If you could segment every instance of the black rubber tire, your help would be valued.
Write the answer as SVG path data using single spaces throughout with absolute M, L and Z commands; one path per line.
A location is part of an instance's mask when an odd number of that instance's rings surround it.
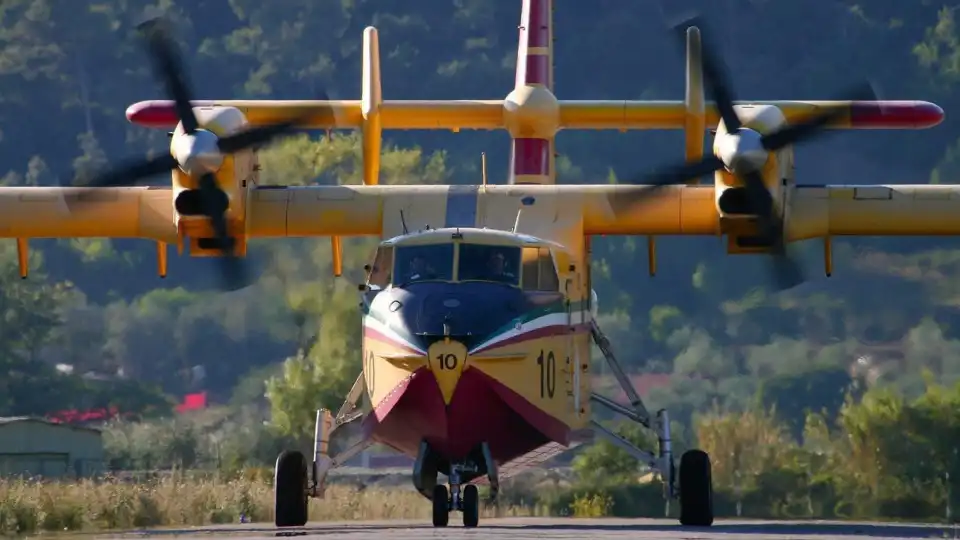
M 278 456 L 275 467 L 274 489 L 275 497 L 275 526 L 280 527 L 302 527 L 308 522 L 307 469 L 307 462 L 305 457 L 300 451 L 284 451 Z
M 685 452 L 681 457 L 679 471 L 680 516 L 679 520 L 682 525 L 708 527 L 712 525 L 714 519 L 711 463 L 708 454 L 702 450 L 694 449 Z
M 434 527 L 447 527 L 449 520 L 449 514 L 450 510 L 449 503 L 449 494 L 446 485 L 438 484 L 433 488 L 432 507 L 432 519 Z
M 477 527 L 479 523 L 480 504 L 478 487 L 473 484 L 468 484 L 463 486 L 462 497 L 462 518 L 464 527 L 471 528 Z

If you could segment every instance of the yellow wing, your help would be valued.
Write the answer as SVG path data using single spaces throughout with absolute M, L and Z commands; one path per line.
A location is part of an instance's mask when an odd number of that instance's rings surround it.
M 448 223 L 448 205 L 456 199 L 461 207 L 465 196 L 474 205 L 472 226 L 512 229 L 522 198 L 534 197 L 536 204 L 528 217 L 521 216 L 522 230 L 577 228 L 582 235 L 717 235 L 719 230 L 714 185 L 667 187 L 652 199 L 636 202 L 647 186 L 603 185 L 505 185 L 465 186 L 351 185 L 299 187 L 274 186 L 250 190 L 244 233 L 250 238 L 385 235 L 401 234 L 400 213 L 403 209 L 408 228 L 441 227 Z M 174 243 L 179 238 L 172 207 L 172 189 L 150 187 L 89 189 L 34 187 L 0 188 L 0 238 L 56 238 L 89 237 L 141 238 Z M 862 186 L 799 186 L 792 194 L 789 210 L 789 232 L 792 240 L 838 235 L 960 235 L 960 185 L 884 185 Z
M 545 232 L 579 224 L 583 235 L 718 235 L 719 229 L 714 186 L 674 186 L 661 189 L 656 197 L 637 202 L 648 186 L 602 185 L 492 185 L 484 186 L 353 186 L 255 189 L 251 199 L 249 235 L 253 237 L 401 234 L 400 213 L 403 209 L 409 229 L 447 225 L 448 205 L 456 199 L 459 206 L 465 197 L 472 198 L 476 208 L 474 226 L 509 229 L 514 225 L 521 199 L 534 196 L 538 210 L 527 220 L 521 215 L 521 230 L 539 229 Z M 838 235 L 960 235 L 960 186 L 926 185 L 890 185 L 856 186 L 797 186 L 790 199 L 788 229 L 791 240 Z
M 441 101 L 396 100 L 382 102 L 379 113 L 382 129 L 502 129 L 502 100 L 463 100 Z M 265 100 L 217 100 L 192 102 L 195 107 L 232 107 L 242 111 L 250 125 L 263 125 L 279 123 L 293 117 L 302 117 L 301 127 L 313 129 L 360 129 L 364 123 L 361 100 L 316 101 L 304 100 L 277 101 Z M 152 100 L 139 102 L 129 107 L 126 114 L 129 121 L 138 125 L 161 129 L 173 129 L 179 121 L 170 101 Z
M 718 126 L 719 118 L 715 105 L 704 103 L 698 56 L 688 41 L 687 97 L 684 101 L 560 100 L 541 82 L 521 82 L 502 100 L 383 100 L 378 35 L 375 28 L 367 27 L 363 33 L 361 98 L 357 100 L 318 101 L 234 100 L 193 101 L 196 109 L 231 109 L 248 125 L 281 124 L 295 118 L 300 126 L 313 129 L 360 129 L 363 137 L 363 180 L 366 185 L 378 184 L 383 129 L 438 129 L 456 131 L 463 129 L 507 130 L 513 140 L 522 139 L 520 153 L 529 156 L 514 163 L 510 178 L 517 183 L 555 184 L 553 138 L 563 129 L 684 129 L 686 133 L 686 156 L 689 161 L 702 156 L 704 130 Z M 837 129 L 914 129 L 930 127 L 943 121 L 943 111 L 935 104 L 921 101 L 843 102 L 846 112 L 826 126 Z M 135 124 L 156 128 L 173 129 L 179 121 L 172 101 L 143 101 L 127 109 L 127 118 Z M 840 102 L 816 101 L 763 101 L 741 104 L 743 109 L 775 105 L 786 123 L 794 123 L 825 106 L 837 106 Z
M 516 113 L 508 104 L 510 100 L 384 100 L 379 104 L 378 113 L 382 129 L 451 130 L 491 130 L 506 129 Z M 574 100 L 558 100 L 558 129 L 620 130 L 679 129 L 684 128 L 687 109 L 684 101 Z M 293 116 L 304 117 L 301 127 L 313 129 L 359 129 L 365 126 L 362 100 L 315 101 L 303 100 L 276 101 L 266 100 L 210 100 L 193 102 L 196 107 L 233 107 L 241 111 L 252 126 L 279 123 Z M 827 126 L 834 129 L 914 129 L 931 127 L 943 121 L 943 111 L 935 104 L 923 101 L 889 101 L 851 104 L 850 112 Z M 127 109 L 127 119 L 138 125 L 171 130 L 179 122 L 172 102 L 160 100 L 138 102 Z M 820 108 L 839 104 L 831 101 L 754 101 L 736 103 L 744 105 L 772 105 L 781 108 L 788 123 L 797 122 Z M 712 103 L 705 106 L 705 124 L 708 129 L 716 128 L 720 116 Z
M 173 218 L 172 189 L 147 187 L 88 189 L 49 187 L 2 187 L 0 191 L 0 238 L 76 238 L 87 237 L 142 238 L 173 242 L 177 240 L 177 229 Z

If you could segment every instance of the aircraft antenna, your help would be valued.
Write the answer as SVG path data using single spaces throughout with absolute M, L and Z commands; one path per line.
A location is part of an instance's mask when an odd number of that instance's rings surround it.
M 482 184 L 484 191 L 487 184 L 487 176 L 486 161 L 486 157 L 485 152 L 481 152 L 481 160 L 482 180 Z
M 535 204 L 535 198 L 531 196 L 528 196 L 521 199 L 521 205 L 518 210 L 515 222 L 512 233 L 516 233 L 518 228 L 523 208 L 527 206 L 531 206 Z
M 402 208 L 399 212 L 403 231 L 403 234 L 408 234 L 408 230 L 404 215 Z

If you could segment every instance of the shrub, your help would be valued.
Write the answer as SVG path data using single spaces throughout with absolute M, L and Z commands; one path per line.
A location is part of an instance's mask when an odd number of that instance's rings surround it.
M 114 480 L 103 481 L 61 482 L 0 481 L 0 534 L 29 534 L 41 531 L 128 529 L 162 526 L 193 526 L 239 522 L 242 515 L 252 522 L 264 522 L 273 520 L 273 488 L 265 481 L 241 477 L 229 480 L 172 476 L 143 483 L 127 483 Z M 310 518 L 317 521 L 429 519 L 430 503 L 412 489 L 361 489 L 331 485 L 324 500 L 311 500 Z M 503 515 L 528 515 L 533 512 L 529 509 L 504 506 L 500 508 L 484 508 L 484 516 Z

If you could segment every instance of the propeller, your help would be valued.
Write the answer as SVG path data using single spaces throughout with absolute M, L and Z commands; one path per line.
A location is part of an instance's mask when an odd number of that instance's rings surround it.
M 807 140 L 820 133 L 823 128 L 849 113 L 849 105 L 825 106 L 800 121 L 764 135 L 743 125 L 734 108 L 734 99 L 725 68 L 712 53 L 713 48 L 707 45 L 703 21 L 698 17 L 692 17 L 673 27 L 673 31 L 679 35 L 682 41 L 688 27 L 697 26 L 701 32 L 701 62 L 704 82 L 728 133 L 720 142 L 718 156 L 711 154 L 700 160 L 667 167 L 655 173 L 630 180 L 629 183 L 651 185 L 638 194 L 634 202 L 654 196 L 664 187 L 687 182 L 724 168 L 742 180 L 751 212 L 757 216 L 759 233 L 771 246 L 773 276 L 778 290 L 786 290 L 802 283 L 804 278 L 800 265 L 788 255 L 783 237 L 783 223 L 776 211 L 776 204 L 763 182 L 761 172 L 770 152 Z M 864 82 L 845 93 L 845 98 L 838 101 L 873 101 L 877 96 L 871 84 Z
M 147 50 L 153 60 L 155 71 L 164 84 L 167 94 L 173 99 L 183 132 L 175 139 L 170 153 L 154 158 L 129 162 L 85 182 L 84 187 L 95 188 L 129 186 L 161 173 L 168 173 L 177 167 L 198 180 L 197 201 L 201 214 L 208 218 L 215 235 L 217 248 L 222 252 L 221 262 L 222 284 L 227 291 L 242 288 L 246 283 L 245 267 L 235 252 L 233 239 L 228 232 L 226 214 L 229 204 L 228 196 L 217 184 L 215 174 L 222 164 L 224 155 L 251 148 L 258 148 L 283 135 L 317 114 L 316 110 L 294 116 L 280 123 L 256 127 L 221 138 L 207 130 L 200 128 L 191 103 L 191 94 L 180 56 L 168 30 L 168 24 L 161 18 L 153 18 L 137 26 L 138 30 L 146 39 Z

